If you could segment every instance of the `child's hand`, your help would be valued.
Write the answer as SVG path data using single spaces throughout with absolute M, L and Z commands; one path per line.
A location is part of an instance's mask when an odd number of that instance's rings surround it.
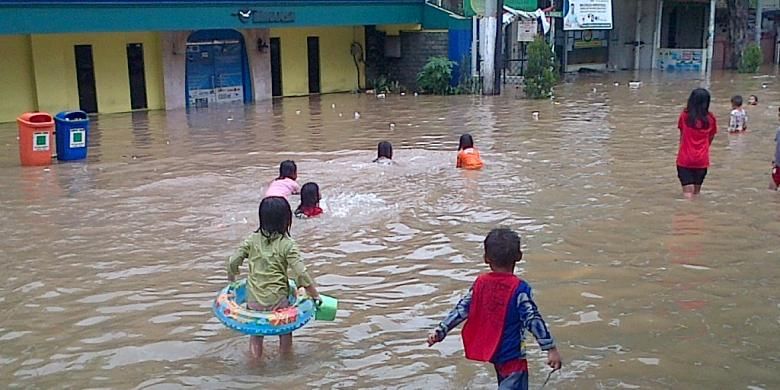
M 555 370 L 559 370 L 562 366 L 562 362 L 561 357 L 557 349 L 558 348 L 553 348 L 548 351 L 548 358 L 547 365 Z
M 430 347 L 437 343 L 441 341 L 441 340 L 438 334 L 435 329 L 431 330 L 429 334 L 427 340 L 429 348 Z

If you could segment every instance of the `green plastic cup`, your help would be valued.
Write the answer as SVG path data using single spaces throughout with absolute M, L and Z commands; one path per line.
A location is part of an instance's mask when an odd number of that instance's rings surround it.
M 315 319 L 325 321 L 331 321 L 335 320 L 338 306 L 338 300 L 332 297 L 320 294 L 320 299 L 322 300 L 322 304 L 316 309 L 315 315 Z

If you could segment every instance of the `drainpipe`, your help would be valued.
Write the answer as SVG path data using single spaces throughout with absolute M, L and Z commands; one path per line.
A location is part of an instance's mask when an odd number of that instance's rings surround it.
M 756 25 L 755 38 L 756 44 L 760 46 L 762 27 L 762 0 L 757 0 L 756 4 Z
M 641 46 L 640 44 L 641 40 L 641 32 L 642 10 L 642 0 L 637 0 L 637 5 L 635 33 L 634 54 L 634 70 L 640 70 L 641 50 L 640 52 Z
M 477 42 L 478 38 L 478 19 L 475 15 L 472 18 L 472 31 L 471 54 L 471 69 L 472 77 L 476 77 L 479 75 L 478 70 L 478 46 Z
M 550 46 L 551 44 L 553 54 L 555 54 L 555 31 L 555 24 L 556 20 L 555 17 L 550 16 Z M 551 11 L 549 12 L 555 12 L 555 0 L 551 0 L 551 4 L 550 7 Z

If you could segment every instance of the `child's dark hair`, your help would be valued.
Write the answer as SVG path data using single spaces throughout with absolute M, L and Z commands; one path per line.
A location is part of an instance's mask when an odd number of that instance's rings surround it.
M 316 183 L 310 182 L 303 185 L 300 191 L 301 202 L 299 206 L 296 211 L 296 213 L 301 212 L 303 208 L 312 207 L 316 207 L 320 200 L 320 196 L 319 187 Z
M 377 160 L 381 158 L 386 158 L 392 160 L 393 155 L 393 151 L 392 144 L 387 141 L 383 141 L 378 144 L 377 149 Z
M 706 89 L 698 88 L 692 91 L 689 97 L 686 110 L 688 114 L 687 125 L 692 128 L 697 128 L 704 129 L 709 128 L 710 123 L 708 118 L 710 101 L 711 99 L 710 94 Z
M 292 222 L 292 214 L 290 206 L 287 200 L 282 197 L 266 197 L 260 203 L 258 212 L 259 218 L 259 226 L 255 233 L 261 233 L 265 238 L 270 238 L 276 235 L 282 235 L 289 236 L 289 232 Z
M 280 163 L 279 172 L 279 177 L 275 180 L 281 180 L 287 178 L 294 180 L 297 178 L 297 166 L 294 161 L 290 160 L 285 160 Z
M 458 151 L 471 148 L 474 148 L 474 144 L 473 137 L 469 134 L 463 134 L 460 138 Z
M 738 95 L 736 95 L 732 97 L 731 100 L 732 105 L 736 106 L 737 107 L 741 107 L 743 104 L 743 100 L 742 96 Z
M 752 97 L 756 105 L 759 101 L 759 100 L 757 96 L 755 95 L 750 95 L 750 97 Z
M 521 237 L 510 229 L 502 228 L 497 228 L 490 231 L 484 241 L 485 252 L 485 256 L 489 261 L 493 265 L 504 268 L 511 267 L 518 261 L 522 259 L 521 244 Z

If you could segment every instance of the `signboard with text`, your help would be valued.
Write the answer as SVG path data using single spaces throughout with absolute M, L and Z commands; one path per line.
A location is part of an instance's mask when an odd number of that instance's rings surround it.
M 518 23 L 518 27 L 517 42 L 533 42 L 537 35 L 537 31 L 538 29 L 536 20 L 519 20 Z
M 609 30 L 613 28 L 612 7 L 612 0 L 565 0 L 563 4 L 564 24 L 564 30 Z

